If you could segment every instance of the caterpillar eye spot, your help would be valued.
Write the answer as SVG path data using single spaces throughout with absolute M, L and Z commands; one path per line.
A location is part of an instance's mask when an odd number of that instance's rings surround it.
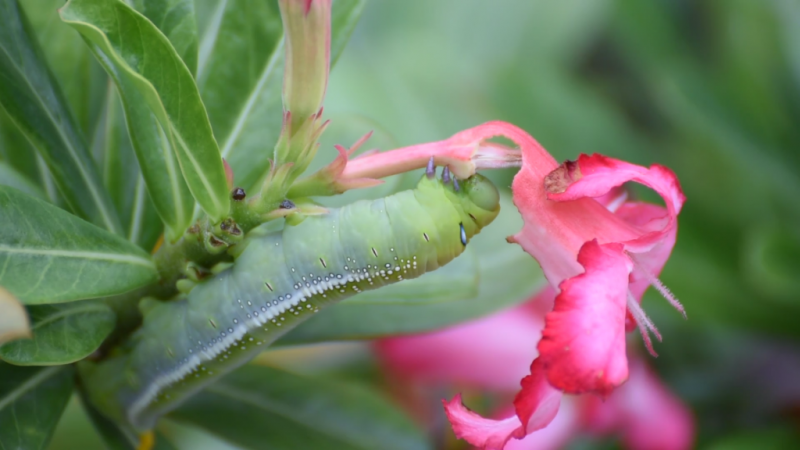
M 284 200 L 280 203 L 279 208 L 284 209 L 292 209 L 296 207 L 296 206 L 291 200 L 285 199 L 287 200 Z
M 211 319 L 209 319 L 209 323 L 210 323 L 212 327 L 216 329 L 217 328 L 217 324 Z
M 378 257 L 378 253 L 374 247 L 371 248 L 373 254 L 374 254 L 375 257 Z
M 423 236 L 427 243 L 428 242 L 430 241 L 430 240 L 428 235 L 426 234 L 428 233 L 423 233 Z
M 467 244 L 467 238 L 464 226 L 463 227 L 463 223 L 461 223 L 459 224 L 460 228 L 460 237 L 462 245 L 466 246 Z

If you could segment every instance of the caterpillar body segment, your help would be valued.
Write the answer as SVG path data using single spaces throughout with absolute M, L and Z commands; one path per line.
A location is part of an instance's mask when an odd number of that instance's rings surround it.
M 193 288 L 186 298 L 170 302 L 150 302 L 144 305 L 144 323 L 119 354 L 81 370 L 87 390 L 94 403 L 109 416 L 128 423 L 138 430 L 151 429 L 158 418 L 178 406 L 182 401 L 223 375 L 246 363 L 294 326 L 323 307 L 361 292 L 422 275 L 447 263 L 463 252 L 468 240 L 494 219 L 499 211 L 499 194 L 491 182 L 478 174 L 455 186 L 434 177 L 423 177 L 416 188 L 372 201 L 359 201 L 323 215 L 308 216 L 301 220 L 288 220 L 282 230 L 264 235 L 248 237 L 233 266 Z

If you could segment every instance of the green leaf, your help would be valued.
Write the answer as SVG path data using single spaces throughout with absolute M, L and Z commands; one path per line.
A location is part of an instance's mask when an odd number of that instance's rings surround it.
M 252 365 L 241 368 L 193 397 L 170 416 L 175 419 L 188 422 L 205 429 L 232 443 L 248 448 L 277 450 L 302 448 L 391 450 L 431 448 L 415 425 L 392 405 L 373 392 L 359 386 L 325 378 L 311 378 L 292 374 L 273 368 Z
M 25 176 L 18 172 L 11 166 L 0 160 L 0 185 L 3 185 L 15 188 L 29 195 L 39 198 L 43 200 L 47 200 L 46 194 L 41 189 L 41 188 L 31 181 Z
M 92 225 L 52 205 L 24 194 L 12 188 L 0 186 L 0 221 L 3 225 L 0 235 L 0 283 L 25 304 L 58 303 L 121 293 L 149 284 L 157 279 L 157 271 L 149 255 L 131 243 Z
M 0 103 L 16 125 L 44 158 L 61 193 L 72 211 L 95 224 L 115 233 L 121 233 L 121 228 L 110 200 L 102 185 L 100 178 L 92 162 L 84 140 L 72 117 L 61 92 L 45 64 L 26 17 L 21 13 L 15 0 L 0 0 L 0 16 L 4 23 L 0 30 Z
M 69 26 L 59 21 L 58 9 L 65 4 L 65 0 L 23 0 L 20 4 L 31 24 L 33 30 L 43 52 L 44 60 L 51 70 L 63 93 L 76 121 L 87 138 L 92 135 L 101 115 L 108 77 L 83 43 L 82 38 Z
M 135 153 L 124 122 L 124 112 L 117 93 L 110 89 L 108 94 L 105 111 L 100 126 L 102 132 L 96 133 L 97 141 L 92 145 L 101 149 L 103 154 L 102 162 L 104 183 L 111 196 L 123 225 L 127 239 L 148 251 L 152 249 L 163 229 L 162 223 L 147 191 Z
M 212 14 L 201 40 L 198 70 L 198 84 L 216 136 L 219 140 L 222 154 L 233 170 L 236 185 L 249 189 L 268 168 L 272 150 L 280 132 L 282 121 L 282 106 L 281 101 L 284 52 L 282 27 L 276 2 L 261 2 L 250 4 L 245 9 L 235 2 L 220 2 L 218 7 Z M 331 60 L 334 63 L 342 51 L 360 16 L 367 0 L 339 0 L 333 3 L 332 20 Z
M 19 173 L 40 186 L 42 185 L 40 177 L 40 171 L 38 165 L 36 152 L 25 137 L 13 123 L 10 118 L 4 110 L 0 107 L 0 158 Z
M 160 215 L 171 229 L 173 238 L 182 233 L 190 221 L 192 204 L 182 193 L 183 189 L 178 184 L 169 153 L 177 155 L 183 177 L 193 196 L 213 220 L 220 220 L 228 211 L 230 199 L 222 161 L 205 109 L 191 74 L 167 38 L 147 19 L 120 1 L 88 0 L 71 0 L 61 11 L 61 19 L 78 30 L 118 87 L 128 116 L 128 125 L 147 184 Z
M 0 362 L 0 449 L 45 449 L 72 393 L 73 381 L 73 370 L 71 366 L 59 366 L 43 368 L 26 368 L 14 366 Z
M 108 449 L 113 450 L 135 450 L 139 448 L 139 438 L 137 433 L 133 429 L 121 424 L 113 422 L 97 410 L 86 398 L 83 392 L 80 390 L 80 397 L 81 403 L 95 428 L 102 438 Z M 154 445 L 151 450 L 172 450 L 175 448 L 166 438 L 163 434 L 156 432 Z
M 114 328 L 116 321 L 116 316 L 109 306 L 97 301 L 84 301 L 58 305 L 50 305 L 32 306 L 27 309 L 31 318 L 33 335 L 32 339 L 17 340 L 0 346 L 0 358 L 15 365 L 59 365 L 72 363 L 85 358 L 97 349 Z
M 408 280 L 377 290 L 364 292 L 317 314 L 280 339 L 280 344 L 349 339 L 362 339 L 397 334 L 423 332 L 479 317 L 529 299 L 545 282 L 540 269 L 535 260 L 518 246 L 506 243 L 504 237 L 514 234 L 522 228 L 522 221 L 509 196 L 505 193 L 501 197 L 501 211 L 497 219 L 470 242 L 465 253 L 443 268 L 412 280 Z
M 156 25 L 169 40 L 193 75 L 196 71 L 198 52 L 198 37 L 197 24 L 195 19 L 194 4 L 193 0 L 134 0 L 134 7 Z

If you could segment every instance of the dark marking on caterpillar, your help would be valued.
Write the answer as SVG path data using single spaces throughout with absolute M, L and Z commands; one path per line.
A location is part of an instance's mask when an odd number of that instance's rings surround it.
M 339 209 L 331 207 L 327 214 L 306 216 L 302 221 L 286 222 L 281 231 L 245 237 L 244 250 L 236 256 L 233 266 L 196 285 L 186 297 L 160 303 L 146 312 L 142 326 L 119 351 L 93 366 L 83 377 L 92 402 L 111 418 L 128 423 L 137 430 L 151 429 L 159 417 L 174 409 L 189 397 L 227 373 L 249 361 L 277 338 L 324 307 L 366 290 L 375 289 L 400 280 L 414 278 L 444 265 L 463 252 L 466 242 L 494 219 L 499 211 L 499 202 L 487 201 L 489 189 L 497 190 L 487 179 L 477 175 L 463 181 L 457 195 L 439 179 L 423 176 L 416 188 L 372 201 L 360 201 Z M 459 229 L 459 235 L 443 231 Z M 382 230 L 377 237 L 372 230 Z M 379 253 L 378 248 L 390 249 Z
M 280 203 L 279 208 L 282 209 L 292 209 L 296 207 L 295 203 L 290 200 L 286 199 Z

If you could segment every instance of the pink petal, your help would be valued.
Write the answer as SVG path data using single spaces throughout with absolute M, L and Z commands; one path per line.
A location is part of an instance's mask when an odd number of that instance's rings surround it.
M 613 432 L 619 432 L 627 448 L 647 450 L 681 450 L 691 448 L 694 440 L 694 420 L 690 410 L 664 386 L 652 371 L 640 359 L 632 359 L 630 367 L 630 378 L 628 382 L 613 393 L 604 403 L 596 399 L 589 399 L 586 408 L 587 424 L 597 433 L 607 434 Z
M 379 358 L 388 369 L 403 376 L 425 384 L 444 383 L 459 383 L 482 388 L 513 392 L 519 388 L 519 381 L 527 374 L 530 363 L 537 355 L 535 344 L 540 339 L 544 314 L 533 311 L 531 306 L 525 304 L 497 313 L 490 316 L 431 333 L 378 340 L 375 345 Z M 548 288 L 549 295 L 552 296 L 552 290 Z
M 538 357 L 531 365 L 529 375 L 522 379 L 521 383 L 522 389 L 516 396 L 514 402 L 516 411 L 526 435 L 550 425 L 558 412 L 560 403 L 563 394 L 558 390 L 553 388 L 548 382 L 542 361 Z
M 585 273 L 566 280 L 560 285 L 561 293 L 556 297 L 554 310 L 546 316 L 545 327 L 538 349 L 550 384 L 568 393 L 594 392 L 605 396 L 627 379 L 627 359 L 625 353 L 625 327 L 628 280 L 631 264 L 621 244 L 611 244 L 599 245 L 595 239 L 584 244 L 578 255 L 578 261 L 585 269 Z
M 462 395 L 458 394 L 449 402 L 443 400 L 444 408 L 456 436 L 479 448 L 487 450 L 502 450 L 509 439 L 524 436 L 521 423 L 516 415 L 500 420 L 487 419 L 465 408 L 461 400 Z
M 646 251 L 648 247 L 657 243 L 677 225 L 677 216 L 685 200 L 676 176 L 673 172 L 664 166 L 656 165 L 647 168 L 597 154 L 589 156 L 581 154 L 575 163 L 562 165 L 559 170 L 567 173 L 568 181 L 563 191 L 548 192 L 548 198 L 559 202 L 568 201 L 589 197 L 599 197 L 628 181 L 634 181 L 649 187 L 658 193 L 665 202 L 669 220 L 660 230 L 644 230 L 643 236 L 626 242 L 626 249 L 636 252 Z
M 629 288 L 635 298 L 640 300 L 644 292 L 650 285 L 650 278 L 658 276 L 666 263 L 676 242 L 677 227 L 673 226 L 667 229 L 667 225 L 670 219 L 666 208 L 654 204 L 627 202 L 616 211 L 616 215 L 631 224 L 643 230 L 656 232 L 660 234 L 660 239 L 647 252 L 634 254 L 636 265 L 632 274 Z M 645 275 L 642 271 L 647 271 L 650 276 Z
M 544 273 L 551 285 L 557 286 L 564 280 L 581 273 L 582 269 L 575 259 L 584 242 L 595 239 L 602 243 L 632 241 L 643 233 L 606 209 L 603 204 L 591 198 L 576 198 L 569 201 L 554 201 L 548 197 L 545 180 L 555 172 L 565 172 L 567 164 L 560 167 L 539 143 L 520 130 L 509 126 L 505 135 L 520 146 L 523 159 L 523 167 L 515 177 L 512 186 L 514 203 L 524 219 L 524 227 L 511 240 L 519 244 L 541 264 Z M 593 197 L 600 197 L 609 190 L 598 192 Z
M 558 413 L 551 423 L 544 428 L 527 435 L 521 439 L 510 439 L 503 450 L 557 450 L 563 448 L 579 432 L 582 425 L 581 418 L 574 399 L 564 398 L 559 409 Z

